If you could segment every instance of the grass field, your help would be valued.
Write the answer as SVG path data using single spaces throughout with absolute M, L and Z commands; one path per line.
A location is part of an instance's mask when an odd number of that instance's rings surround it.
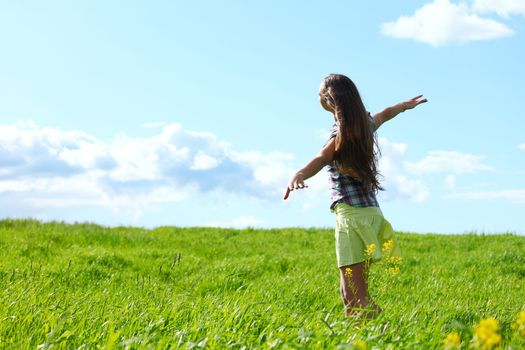
M 91 224 L 43 223 L 31 220 L 2 220 L 0 227 L 0 349 L 62 349 L 128 348 L 133 349 L 205 348 L 262 349 L 272 348 L 385 349 L 444 349 L 444 338 L 454 331 L 462 338 L 460 348 L 467 349 L 480 322 L 492 318 L 498 320 L 501 349 L 525 349 L 525 333 L 513 327 L 520 312 L 525 310 L 525 237 L 511 234 L 491 235 L 430 235 L 397 233 L 404 259 L 399 275 L 390 275 L 382 262 L 372 265 L 370 280 L 372 296 L 385 310 L 378 318 L 362 325 L 345 317 L 339 291 L 339 274 L 336 264 L 333 231 L 326 229 L 276 229 L 272 230 L 162 227 L 152 230 L 130 227 L 108 228 Z

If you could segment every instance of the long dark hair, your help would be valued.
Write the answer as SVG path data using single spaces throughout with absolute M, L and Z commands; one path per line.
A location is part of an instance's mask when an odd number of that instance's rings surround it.
M 330 106 L 339 125 L 339 129 L 337 134 L 334 158 L 338 172 L 349 175 L 356 174 L 366 187 L 374 191 L 383 190 L 378 180 L 379 174 L 377 168 L 377 164 L 379 153 L 379 147 L 375 147 L 377 143 L 369 117 L 356 86 L 348 77 L 338 74 L 331 74 L 324 78 L 319 92 L 321 97 Z

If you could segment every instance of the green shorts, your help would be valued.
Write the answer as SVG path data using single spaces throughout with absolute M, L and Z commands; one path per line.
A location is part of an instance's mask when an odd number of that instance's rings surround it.
M 393 256 L 401 256 L 400 248 L 394 236 L 394 232 L 392 226 L 383 216 L 382 212 L 379 207 L 367 207 L 361 208 L 353 207 L 345 203 L 338 203 L 333 210 L 336 215 L 336 219 L 335 242 L 338 267 L 354 264 L 367 261 L 374 262 L 381 260 L 384 255 Z

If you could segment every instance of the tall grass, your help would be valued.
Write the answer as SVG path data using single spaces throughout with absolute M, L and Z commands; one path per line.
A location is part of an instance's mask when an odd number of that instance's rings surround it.
M 490 235 L 441 235 L 398 233 L 397 237 L 403 252 L 404 261 L 399 275 L 391 276 L 382 263 L 373 265 L 370 280 L 371 295 L 385 310 L 377 319 L 363 323 L 344 317 L 343 306 L 339 291 L 339 272 L 336 265 L 333 231 L 326 229 L 276 229 L 272 230 L 162 227 L 152 230 L 130 227 L 109 228 L 91 224 L 42 223 L 34 220 L 2 220 L 0 227 L 0 349 L 67 349 L 124 348 L 134 349 L 205 348 L 261 349 L 276 348 L 310 348 L 353 349 L 366 344 L 367 349 L 442 349 L 444 340 L 449 333 L 456 332 L 462 337 L 461 349 L 466 349 L 479 320 L 493 317 L 500 322 L 503 349 L 525 349 L 525 338 L 511 327 L 520 311 L 525 311 L 525 238 L 512 234 Z

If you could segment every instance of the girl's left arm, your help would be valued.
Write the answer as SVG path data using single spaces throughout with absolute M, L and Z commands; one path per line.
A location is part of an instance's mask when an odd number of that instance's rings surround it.
M 291 178 L 285 191 L 284 200 L 288 199 L 287 198 L 292 190 L 297 189 L 307 188 L 308 186 L 304 184 L 305 180 L 315 175 L 325 166 L 332 162 L 335 149 L 335 138 L 332 138 L 321 150 L 317 156 L 316 156 L 310 161 L 300 170 L 294 174 Z
M 386 108 L 380 112 L 376 113 L 373 118 L 377 128 L 382 124 L 398 115 L 398 114 L 415 107 L 422 103 L 428 102 L 427 98 L 421 99 L 423 95 L 419 95 L 411 99 L 397 104 Z

